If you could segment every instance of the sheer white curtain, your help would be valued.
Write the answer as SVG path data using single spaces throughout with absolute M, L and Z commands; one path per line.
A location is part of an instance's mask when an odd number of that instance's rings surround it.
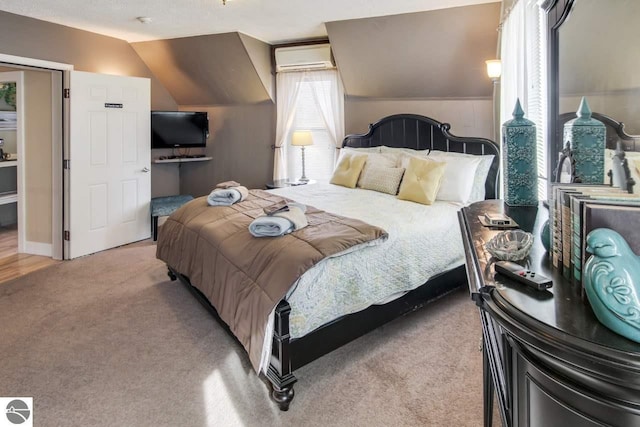
M 293 160 L 292 156 L 287 155 L 289 137 L 294 128 L 310 130 L 317 132 L 326 131 L 331 145 L 335 147 L 340 147 L 344 136 L 344 90 L 340 79 L 337 70 L 321 70 L 317 71 L 309 71 L 278 73 L 277 78 L 277 123 L 274 162 L 274 179 L 292 178 L 293 169 L 295 165 L 287 165 Z M 313 168 L 313 150 L 321 147 L 315 147 L 321 141 L 315 141 L 314 147 L 310 147 L 307 160 L 309 168 Z M 322 124 L 318 126 L 314 117 L 307 117 L 312 109 Z M 332 168 L 336 149 L 331 152 L 330 170 Z M 303 114 L 296 119 L 299 108 L 304 108 Z M 302 92 L 306 98 L 300 99 Z M 314 108 L 310 109 L 309 103 L 312 103 Z M 324 155 L 320 162 L 325 163 Z M 322 176 L 327 172 L 322 173 L 318 171 Z
M 546 24 L 545 13 L 539 6 L 540 0 L 516 0 L 502 26 L 501 43 L 501 58 L 503 71 L 501 80 L 500 119 L 501 124 L 512 118 L 512 113 L 517 99 L 519 98 L 527 118 L 536 124 L 537 136 L 537 161 L 539 180 L 539 199 L 546 199 L 547 179 L 546 167 L 547 163 L 546 124 L 547 93 L 546 78 Z
M 519 98 L 522 105 L 526 110 L 527 102 L 527 92 L 526 83 L 527 79 L 526 66 L 526 47 L 527 43 L 526 36 L 526 8 L 524 0 L 520 0 L 515 2 L 508 16 L 502 25 L 501 44 L 501 58 L 502 66 L 500 108 L 500 125 L 510 119 L 517 99 Z
M 307 73 L 305 77 L 311 84 L 314 99 L 322 115 L 322 119 L 334 145 L 338 148 L 340 148 L 345 135 L 344 110 L 344 90 L 340 79 L 337 70 L 321 70 Z
M 276 138 L 275 144 L 273 180 L 277 180 L 286 178 L 286 155 L 284 147 L 291 129 L 296 110 L 295 106 L 298 98 L 301 83 L 304 77 L 303 73 L 277 73 L 276 81 L 277 85 L 276 107 L 277 113 Z

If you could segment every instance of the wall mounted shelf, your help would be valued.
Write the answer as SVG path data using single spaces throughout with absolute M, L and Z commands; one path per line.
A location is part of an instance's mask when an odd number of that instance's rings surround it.
M 152 161 L 154 164 L 173 163 L 178 163 L 197 162 L 208 161 L 212 160 L 212 157 L 192 157 L 188 158 L 171 158 L 163 159 L 157 158 Z
M 0 168 L 5 167 L 16 167 L 17 165 L 17 161 L 13 159 L 10 160 L 0 161 Z

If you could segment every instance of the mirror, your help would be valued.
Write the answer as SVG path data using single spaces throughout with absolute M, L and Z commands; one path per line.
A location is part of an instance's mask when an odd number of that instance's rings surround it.
M 555 182 L 564 183 L 571 183 L 575 182 L 574 169 L 573 165 L 574 160 L 571 156 L 571 152 L 568 142 L 560 155 L 558 162 L 558 166 L 555 175 Z
M 637 26 L 638 17 L 640 17 L 640 2 L 636 0 L 575 0 L 569 15 L 558 31 L 559 88 L 559 114 L 577 111 L 582 96 L 587 98 L 592 111 L 606 115 L 625 124 L 625 131 L 630 134 L 640 134 L 640 53 L 637 49 L 640 44 L 640 32 Z
M 549 177 L 558 171 L 559 154 L 563 149 L 562 132 L 564 123 L 574 117 L 582 96 L 586 96 L 596 119 L 604 122 L 607 127 L 607 148 L 614 149 L 619 141 L 626 151 L 638 150 L 640 138 L 628 134 L 640 134 L 640 56 L 637 47 L 640 43 L 640 32 L 635 24 L 640 13 L 640 2 L 636 0 L 545 0 L 540 7 L 547 11 L 549 53 L 548 76 L 549 93 L 548 106 L 549 127 L 548 134 L 549 163 L 548 167 Z M 624 122 L 624 128 L 619 123 Z

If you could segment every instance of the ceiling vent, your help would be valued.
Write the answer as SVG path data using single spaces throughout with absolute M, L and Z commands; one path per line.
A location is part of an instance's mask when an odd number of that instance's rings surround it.
M 330 44 L 315 44 L 313 45 L 306 45 L 287 47 L 275 48 L 276 71 L 280 72 L 322 69 L 334 68 L 335 64 L 331 52 Z

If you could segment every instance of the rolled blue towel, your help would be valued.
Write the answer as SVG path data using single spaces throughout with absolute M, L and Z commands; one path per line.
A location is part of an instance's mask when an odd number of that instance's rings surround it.
M 295 226 L 289 219 L 277 216 L 261 216 L 252 221 L 249 227 L 250 233 L 255 237 L 275 237 L 287 234 L 294 230 Z
M 256 218 L 249 226 L 250 233 L 255 237 L 275 237 L 284 235 L 296 230 L 306 227 L 308 224 L 305 214 L 306 210 L 306 206 L 295 202 L 289 202 L 287 206 L 287 210 L 280 210 L 270 215 L 267 215 Z
M 242 199 L 242 193 L 238 189 L 232 188 L 223 189 L 221 188 L 217 188 L 211 192 L 207 198 L 207 203 L 211 206 L 230 206 L 235 203 Z

